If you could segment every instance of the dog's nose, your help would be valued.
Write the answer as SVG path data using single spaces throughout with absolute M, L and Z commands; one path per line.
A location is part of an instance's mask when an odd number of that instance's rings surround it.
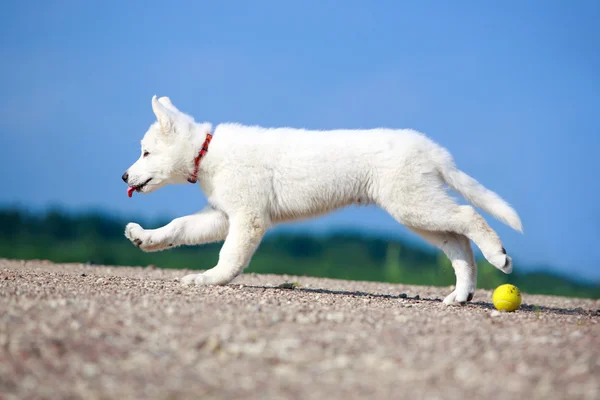
M 126 184 L 128 181 L 128 172 L 125 172 L 122 177 L 123 180 Z

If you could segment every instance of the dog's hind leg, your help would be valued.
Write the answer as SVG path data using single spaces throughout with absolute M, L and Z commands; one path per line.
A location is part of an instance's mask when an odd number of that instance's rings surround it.
M 507 254 L 497 233 L 490 227 L 482 216 L 476 212 L 472 206 L 454 206 L 449 208 L 432 206 L 432 209 L 413 209 L 408 212 L 400 208 L 385 208 L 388 212 L 404 225 L 428 231 L 441 232 L 451 232 L 466 236 L 478 246 L 487 260 L 498 269 L 507 274 L 512 273 L 512 260 Z
M 436 232 L 428 231 L 411 227 L 407 228 L 418 234 L 427 241 L 441 249 L 450 260 L 455 271 L 456 279 L 456 283 L 455 290 L 444 299 L 444 303 L 448 305 L 455 304 L 463 304 L 472 300 L 476 286 L 477 278 L 477 268 L 469 239 L 463 235 L 450 232 Z
M 219 255 L 219 261 L 215 267 L 200 274 L 194 274 L 188 275 L 182 278 L 182 284 L 211 285 L 225 285 L 238 276 L 249 263 L 254 253 L 258 247 L 267 229 L 268 224 L 267 220 L 258 213 L 240 213 L 230 218 L 229 231 Z
M 154 229 L 144 229 L 139 225 L 134 223 L 130 223 L 126 226 L 125 235 L 128 239 L 141 249 L 148 252 L 159 251 L 183 245 L 196 245 L 219 241 L 224 239 L 227 234 L 229 223 L 226 214 L 211 207 L 208 207 L 199 213 L 174 219 L 168 224 L 160 228 Z
M 481 215 L 470 205 L 460 205 L 446 192 L 439 177 L 433 174 L 422 174 L 410 181 L 393 181 L 381 189 L 376 200 L 378 205 L 385 210 L 403 225 L 426 231 L 439 232 L 451 232 L 465 236 L 474 242 L 480 249 L 487 260 L 497 268 L 507 274 L 512 272 L 512 259 L 507 256 L 497 233 L 492 229 Z

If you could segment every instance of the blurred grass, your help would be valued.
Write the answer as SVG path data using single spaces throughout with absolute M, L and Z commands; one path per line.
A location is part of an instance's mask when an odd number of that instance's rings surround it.
M 295 275 L 422 285 L 449 286 L 455 283 L 454 271 L 449 261 L 441 251 L 426 251 L 403 242 L 340 232 L 327 237 L 314 237 L 304 234 L 271 235 L 264 239 L 246 272 L 285 274 Z M 154 265 L 163 268 L 209 269 L 216 265 L 221 243 L 189 247 L 182 247 L 154 253 L 145 253 L 134 246 L 124 237 L 123 232 L 126 222 L 100 213 L 72 215 L 52 210 L 40 216 L 17 209 L 2 209 L 0 213 L 0 257 L 18 259 L 46 259 L 56 262 L 76 262 L 109 265 L 138 266 Z M 484 260 L 478 260 L 478 288 L 492 289 L 503 283 L 512 283 L 526 293 L 537 294 L 549 294 L 590 298 L 600 298 L 600 284 L 579 282 L 569 278 L 546 272 L 503 274 Z M 162 225 L 160 221 L 146 221 L 143 226 L 154 227 Z

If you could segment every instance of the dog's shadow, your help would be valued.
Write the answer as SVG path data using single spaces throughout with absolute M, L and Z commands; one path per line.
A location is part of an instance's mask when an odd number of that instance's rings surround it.
M 321 294 L 327 294 L 339 296 L 364 297 L 398 300 L 400 299 L 413 302 L 425 302 L 442 303 L 442 299 L 438 298 L 423 298 L 419 296 L 409 296 L 405 294 L 395 295 L 389 294 L 373 293 L 358 291 L 350 291 L 313 288 L 272 286 L 258 285 L 250 285 L 244 284 L 245 288 L 282 291 L 297 291 L 306 293 Z M 600 317 L 600 309 L 594 310 L 584 309 L 580 307 L 572 309 L 545 306 L 541 305 L 522 304 L 518 312 L 533 313 L 537 314 L 546 313 L 561 315 L 583 316 L 590 317 Z M 495 309 L 492 303 L 480 301 L 468 302 L 464 307 L 474 307 L 492 310 Z

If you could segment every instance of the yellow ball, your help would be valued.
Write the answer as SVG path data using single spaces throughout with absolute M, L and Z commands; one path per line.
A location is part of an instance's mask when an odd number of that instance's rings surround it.
M 521 304 L 521 294 L 519 290 L 516 286 L 509 284 L 504 284 L 497 287 L 494 291 L 492 296 L 492 300 L 495 308 L 501 311 L 507 311 L 509 312 L 517 310 Z

